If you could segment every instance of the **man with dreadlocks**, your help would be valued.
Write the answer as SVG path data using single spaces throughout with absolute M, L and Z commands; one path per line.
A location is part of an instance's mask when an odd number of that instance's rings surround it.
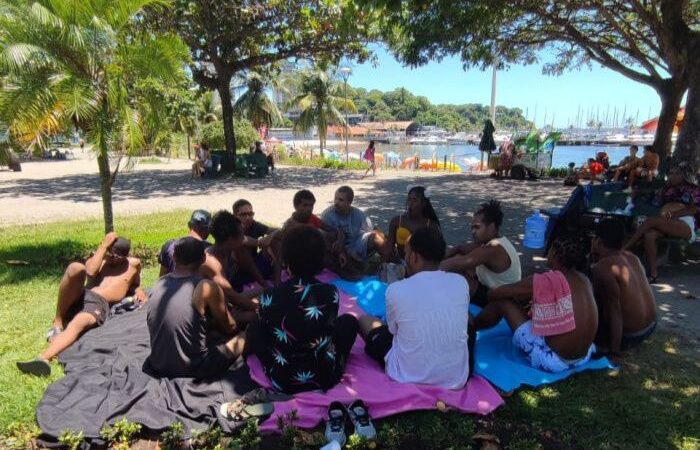
M 517 282 L 490 290 L 488 294 L 488 304 L 476 318 L 474 323 L 477 330 L 493 327 L 504 317 L 514 332 L 512 344 L 526 353 L 532 367 L 556 373 L 587 363 L 595 350 L 594 340 L 598 325 L 598 312 L 591 285 L 587 277 L 576 269 L 584 262 L 583 251 L 578 243 L 566 239 L 553 242 L 547 257 L 547 263 L 551 270 Z

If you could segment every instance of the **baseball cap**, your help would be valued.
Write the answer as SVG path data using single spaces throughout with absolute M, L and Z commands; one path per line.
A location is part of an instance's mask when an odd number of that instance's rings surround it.
M 208 211 L 204 210 L 195 210 L 192 214 L 189 223 L 190 226 L 196 225 L 199 226 L 204 226 L 209 227 L 211 222 L 211 215 Z

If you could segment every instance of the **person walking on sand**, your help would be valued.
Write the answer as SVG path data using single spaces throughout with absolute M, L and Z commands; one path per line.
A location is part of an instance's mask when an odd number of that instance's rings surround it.
M 366 177 L 369 171 L 372 170 L 372 175 L 375 176 L 376 174 L 375 146 L 374 140 L 371 140 L 368 147 L 365 151 L 364 155 L 364 159 L 369 162 L 370 166 L 367 169 L 364 175 Z

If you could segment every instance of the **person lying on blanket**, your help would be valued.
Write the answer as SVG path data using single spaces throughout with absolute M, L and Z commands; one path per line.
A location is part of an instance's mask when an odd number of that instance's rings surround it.
M 622 250 L 625 233 L 624 223 L 616 220 L 608 219 L 597 224 L 594 237 L 591 242 L 592 252 L 598 261 L 592 266 L 592 280 L 599 313 L 599 324 L 596 342 L 599 350 L 607 352 L 617 365 L 622 357 L 621 351 L 637 346 L 653 333 L 657 325 L 655 297 L 645 274 L 644 268 L 638 257 L 629 251 Z
M 477 331 L 495 326 L 504 317 L 514 333 L 512 340 L 513 345 L 527 354 L 530 364 L 535 368 L 555 373 L 570 369 L 588 362 L 595 350 L 593 342 L 598 326 L 598 313 L 591 285 L 587 277 L 576 269 L 585 261 L 582 250 L 577 242 L 557 240 L 551 246 L 547 258 L 550 271 L 527 278 L 517 283 L 506 285 L 489 291 L 487 304 L 473 322 Z
M 211 214 L 205 210 L 194 210 L 188 223 L 189 231 L 189 236 L 202 241 L 207 246 L 211 244 L 206 241 L 209 235 L 209 229 L 211 221 Z M 169 239 L 162 247 L 158 256 L 158 261 L 160 264 L 160 272 L 159 276 L 162 276 L 173 271 L 175 266 L 174 257 L 174 248 L 179 239 Z
M 472 303 L 481 306 L 485 305 L 488 291 L 497 287 L 520 281 L 521 277 L 521 266 L 518 254 L 511 242 L 505 237 L 500 235 L 500 227 L 503 221 L 503 214 L 500 202 L 492 200 L 479 206 L 473 217 L 471 227 L 474 242 L 470 244 L 464 244 L 448 249 L 445 260 L 441 263 L 440 268 L 445 271 L 463 274 L 469 283 Z
M 69 264 L 60 283 L 56 314 L 52 327 L 47 334 L 48 346 L 39 357 L 31 361 L 17 363 L 17 367 L 23 372 L 41 376 L 50 376 L 51 368 L 48 362 L 75 342 L 85 331 L 103 324 L 108 317 L 111 306 L 121 301 L 128 295 L 133 295 L 136 302 L 146 302 L 148 298 L 140 286 L 141 261 L 137 258 L 129 257 L 130 241 L 124 238 L 118 237 L 116 233 L 110 232 L 104 237 L 103 241 L 94 254 L 83 264 L 76 262 Z
M 255 319 L 258 305 L 257 297 L 261 290 L 257 289 L 242 293 L 237 292 L 233 287 L 231 281 L 236 276 L 237 270 L 236 265 L 237 261 L 233 254 L 238 250 L 243 249 L 243 231 L 239 220 L 230 212 L 222 210 L 213 215 L 210 231 L 216 243 L 205 250 L 206 258 L 200 269 L 200 274 L 206 278 L 212 280 L 221 288 L 237 322 L 243 324 Z
M 227 307 L 223 290 L 216 283 L 201 276 L 199 271 L 206 258 L 204 242 L 193 237 L 184 237 L 176 243 L 174 252 L 175 268 L 172 272 L 160 278 L 153 288 L 148 305 L 147 318 L 151 348 L 151 352 L 146 363 L 148 368 L 161 377 L 180 377 L 211 378 L 226 370 L 244 350 L 245 338 Z
M 241 223 L 244 235 L 243 249 L 235 254 L 240 262 L 240 270 L 233 282 L 234 288 L 240 293 L 245 285 L 256 282 L 263 287 L 269 287 L 268 279 L 273 275 L 273 263 L 269 248 L 276 229 L 255 221 L 255 212 L 251 203 L 244 199 L 238 199 L 232 206 L 233 213 Z
M 290 273 L 290 279 L 276 287 L 266 291 L 260 296 L 259 322 L 250 324 L 247 330 L 247 352 L 258 356 L 274 388 L 288 394 L 319 389 L 327 390 L 339 382 L 344 371 L 347 358 L 354 343 L 358 329 L 357 319 L 349 314 L 338 316 L 340 294 L 335 286 L 318 281 L 315 277 L 322 269 L 325 250 L 325 241 L 319 230 L 307 225 L 300 225 L 287 231 L 282 242 L 282 255 Z
M 469 285 L 462 276 L 440 270 L 439 265 L 444 256 L 446 244 L 439 230 L 434 228 L 422 228 L 413 232 L 405 245 L 405 257 L 409 278 L 394 282 L 386 289 L 386 325 L 373 316 L 360 317 L 360 331 L 365 341 L 365 353 L 385 367 L 388 376 L 398 382 L 427 384 L 452 389 L 461 389 L 466 383 L 473 367 L 472 361 L 474 336 L 468 325 Z
M 334 204 L 326 209 L 321 215 L 322 220 L 338 233 L 337 241 L 332 245 L 335 252 L 345 249 L 348 256 L 360 262 L 364 261 L 374 252 L 378 252 L 384 261 L 390 260 L 392 252 L 388 245 L 388 241 L 382 232 L 373 228 L 371 220 L 359 209 L 353 206 L 354 192 L 349 186 L 341 186 L 336 191 L 334 197 Z

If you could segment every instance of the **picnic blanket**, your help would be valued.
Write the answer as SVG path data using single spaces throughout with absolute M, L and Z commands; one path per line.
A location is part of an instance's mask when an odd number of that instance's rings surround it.
M 607 358 L 593 359 L 576 368 L 557 373 L 552 373 L 534 368 L 530 365 L 526 355 L 512 344 L 513 333 L 504 319 L 497 326 L 478 332 L 475 348 L 475 372 L 485 378 L 502 391 L 510 392 L 524 385 L 535 387 L 556 382 L 567 378 L 576 373 L 589 370 L 601 370 L 615 368 Z M 470 305 L 470 312 L 475 316 L 480 312 L 481 308 L 475 305 Z
M 358 398 L 365 401 L 374 419 L 412 410 L 436 409 L 438 400 L 444 402 L 448 407 L 469 413 L 488 414 L 504 403 L 501 397 L 485 380 L 478 376 L 473 376 L 463 390 L 450 390 L 438 387 L 423 385 L 398 383 L 390 379 L 379 365 L 364 353 L 364 342 L 358 335 L 347 363 L 345 373 L 339 384 L 325 392 L 308 392 L 297 394 L 289 401 L 275 403 L 275 411 L 271 417 L 260 426 L 262 431 L 277 431 L 277 417 L 283 417 L 295 409 L 300 420 L 294 423 L 301 428 L 313 428 L 326 417 L 328 405 L 335 400 L 348 404 Z M 267 387 L 271 386 L 259 361 L 254 355 L 247 359 L 252 378 L 261 385 Z M 340 314 L 348 313 L 358 316 L 363 313 L 351 296 L 341 290 L 340 307 Z M 324 281 L 330 281 L 328 276 L 324 276 Z
M 41 440 L 52 444 L 64 430 L 82 430 L 86 437 L 99 445 L 100 430 L 104 424 L 111 424 L 124 417 L 131 421 L 140 423 L 148 430 L 160 432 L 177 420 L 183 423 L 186 436 L 193 429 L 204 429 L 216 422 L 228 433 L 242 424 L 221 419 L 218 414 L 219 404 L 239 397 L 258 386 L 249 378 L 249 372 L 242 359 L 220 379 L 207 381 L 188 378 L 170 379 L 153 377 L 143 366 L 151 350 L 146 320 L 146 307 L 138 310 L 113 317 L 100 327 L 89 331 L 78 341 L 60 355 L 59 361 L 65 365 L 65 376 L 48 387 L 37 408 L 36 417 L 43 434 Z
M 575 373 L 588 370 L 601 370 L 614 368 L 607 358 L 593 360 L 575 369 L 555 374 L 536 369 L 530 366 L 526 356 L 512 345 L 512 338 L 513 334 L 506 322 L 502 320 L 496 327 L 478 332 L 475 349 L 476 373 L 490 382 L 500 390 L 506 392 L 512 391 L 523 385 L 535 387 L 556 382 L 569 377 Z M 338 288 L 343 290 L 356 299 L 358 305 L 366 312 L 383 318 L 386 314 L 385 301 L 386 283 L 381 282 L 377 277 L 366 277 L 356 282 L 341 280 L 332 281 Z M 482 309 L 475 305 L 470 305 L 470 312 L 476 316 Z

